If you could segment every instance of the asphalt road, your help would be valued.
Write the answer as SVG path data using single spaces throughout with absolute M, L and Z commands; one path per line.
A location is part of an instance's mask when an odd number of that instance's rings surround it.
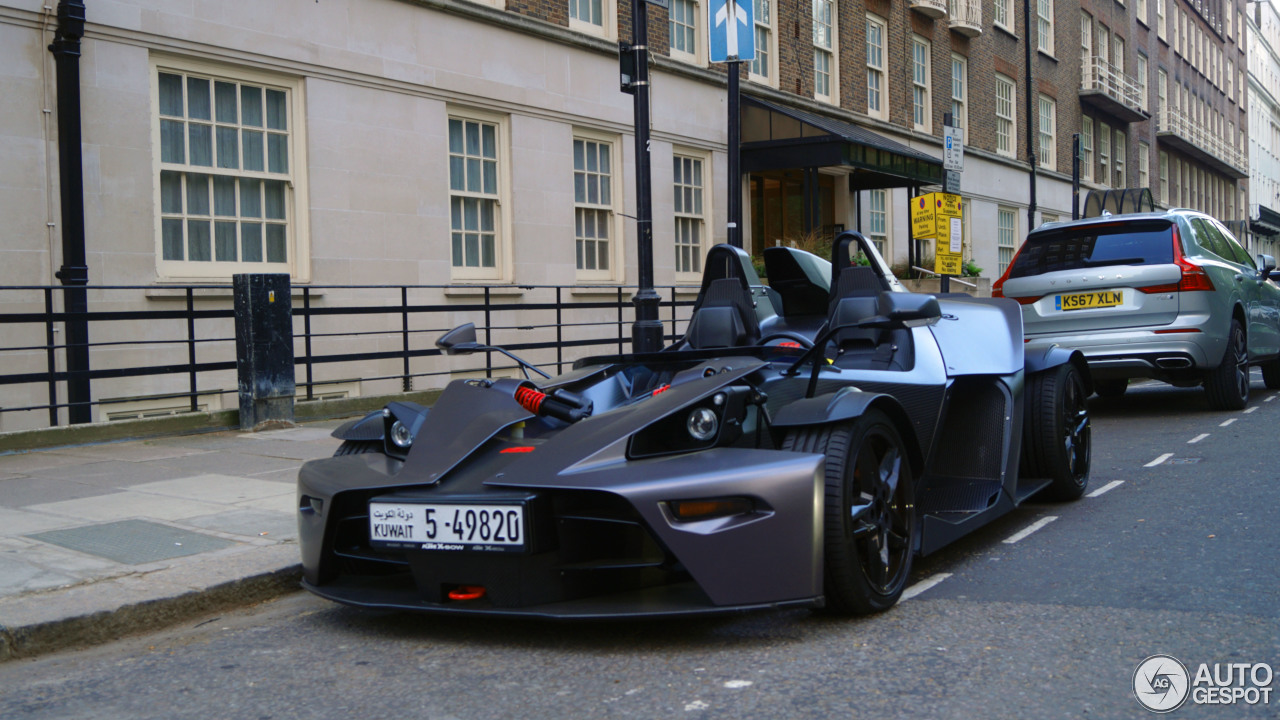
M 1254 397 L 1247 412 L 1210 412 L 1200 390 L 1143 384 L 1120 399 L 1092 402 L 1095 447 L 1089 496 L 1070 504 L 1032 504 L 918 564 L 911 597 L 887 613 L 867 619 L 834 619 L 804 611 L 766 612 L 692 621 L 562 624 L 440 618 L 352 610 L 301 594 L 166 632 L 89 650 L 0 665 L 0 718 L 520 718 L 529 720 L 575 718 L 1151 718 L 1131 690 L 1137 664 L 1155 653 L 1175 656 L 1194 674 L 1202 663 L 1265 663 L 1280 672 L 1280 482 L 1280 403 L 1255 374 Z M 1280 718 L 1280 697 L 1265 705 L 1183 705 L 1170 718 Z

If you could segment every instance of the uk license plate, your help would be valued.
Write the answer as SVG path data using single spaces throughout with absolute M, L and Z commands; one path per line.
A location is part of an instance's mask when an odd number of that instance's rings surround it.
M 1055 300 L 1055 310 L 1065 311 L 1094 308 L 1116 307 L 1123 304 L 1123 291 L 1097 291 L 1093 292 L 1058 295 Z
M 371 545 L 377 547 L 447 551 L 477 550 L 482 551 L 523 551 L 526 543 L 526 520 L 523 504 L 488 504 L 394 503 L 371 502 L 369 506 L 369 528 Z

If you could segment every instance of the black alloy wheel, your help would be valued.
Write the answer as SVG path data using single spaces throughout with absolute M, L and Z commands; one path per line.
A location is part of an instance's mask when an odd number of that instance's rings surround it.
M 854 421 L 796 430 L 785 439 L 783 449 L 826 454 L 824 594 L 828 611 L 844 614 L 867 614 L 882 611 L 896 604 L 906 585 L 913 561 L 917 523 L 912 470 L 901 435 L 886 414 L 873 408 Z
M 1074 364 L 1067 363 L 1032 376 L 1028 384 L 1028 401 L 1024 439 L 1022 476 L 1048 478 L 1052 481 L 1043 493 L 1055 500 L 1072 500 L 1080 497 L 1087 486 L 1091 459 L 1091 425 L 1087 405 L 1087 393 L 1081 372 Z

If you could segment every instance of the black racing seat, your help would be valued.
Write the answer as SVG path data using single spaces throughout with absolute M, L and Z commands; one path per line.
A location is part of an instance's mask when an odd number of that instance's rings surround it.
M 685 340 L 692 349 L 703 349 L 748 346 L 758 344 L 760 337 L 759 323 L 748 291 L 744 291 L 742 282 L 736 278 L 722 278 L 713 280 L 709 283 L 699 305 L 692 314 Z
M 836 354 L 831 364 L 842 369 L 856 369 L 902 371 L 911 369 L 914 357 L 911 334 L 908 329 L 856 328 L 847 327 L 836 330 L 832 338 Z M 856 296 L 839 299 L 834 314 L 830 317 L 831 327 L 837 327 L 858 323 L 880 315 L 880 296 Z

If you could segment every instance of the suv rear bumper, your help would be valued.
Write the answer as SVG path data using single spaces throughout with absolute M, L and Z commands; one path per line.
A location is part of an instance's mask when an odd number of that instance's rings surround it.
M 1081 350 L 1095 379 L 1142 378 L 1167 379 L 1209 369 L 1219 364 L 1226 349 L 1226 340 L 1203 332 L 1165 333 L 1157 334 L 1154 329 L 1130 328 L 1119 331 L 1084 333 L 1065 335 L 1029 335 L 1026 347 L 1031 350 L 1051 344 Z

